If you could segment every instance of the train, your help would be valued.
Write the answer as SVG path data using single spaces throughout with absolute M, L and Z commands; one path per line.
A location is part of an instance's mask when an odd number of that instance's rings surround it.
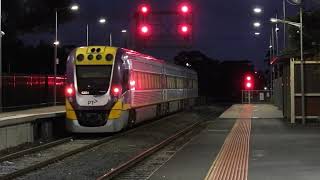
M 130 128 L 139 123 L 156 118 L 162 117 L 193 106 L 195 105 L 198 94 L 198 78 L 196 72 L 186 67 L 170 64 L 163 60 L 128 49 L 108 46 L 88 46 L 75 48 L 69 55 L 67 61 L 66 84 L 65 90 L 66 100 L 65 106 L 66 112 L 66 127 L 69 132 L 76 133 L 99 133 L 118 132 L 126 128 Z

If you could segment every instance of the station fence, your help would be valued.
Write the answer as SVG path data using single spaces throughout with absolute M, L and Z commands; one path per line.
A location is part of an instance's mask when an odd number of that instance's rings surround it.
M 272 91 L 270 90 L 242 90 L 242 104 L 266 104 L 271 103 L 272 99 Z
M 20 109 L 24 109 L 34 107 L 48 106 L 53 105 L 53 100 L 54 82 L 56 81 L 57 93 L 57 104 L 64 104 L 64 92 L 65 80 L 66 80 L 65 76 L 57 76 L 55 81 L 54 80 L 54 76 L 50 75 L 8 75 L 6 76 L 2 76 L 2 110 L 7 111 Z

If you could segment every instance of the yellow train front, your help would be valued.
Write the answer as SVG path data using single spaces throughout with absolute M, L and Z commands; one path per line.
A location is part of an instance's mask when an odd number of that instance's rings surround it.
M 83 133 L 117 132 L 127 127 L 146 120 L 167 115 L 193 105 L 197 96 L 197 74 L 192 70 L 168 64 L 161 60 L 126 49 L 103 46 L 77 47 L 69 56 L 67 62 L 67 79 L 65 92 L 66 96 L 66 121 L 67 129 L 72 132 Z

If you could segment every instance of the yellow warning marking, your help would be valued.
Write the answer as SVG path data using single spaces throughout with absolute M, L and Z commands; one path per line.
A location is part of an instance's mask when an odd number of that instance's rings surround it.
M 228 135 L 218 155 L 210 168 L 209 172 L 205 178 L 205 180 L 247 180 L 248 174 L 248 165 L 249 157 L 250 141 L 251 119 L 245 117 L 250 117 L 252 113 L 252 105 L 243 106 L 243 109 L 235 123 L 231 131 Z

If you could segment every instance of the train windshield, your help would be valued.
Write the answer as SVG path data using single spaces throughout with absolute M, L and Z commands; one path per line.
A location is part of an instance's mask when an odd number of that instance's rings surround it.
M 112 65 L 82 65 L 77 67 L 76 71 L 77 75 L 77 82 L 79 94 L 80 93 L 84 95 L 98 95 L 105 94 L 108 90 L 111 77 L 112 67 Z

